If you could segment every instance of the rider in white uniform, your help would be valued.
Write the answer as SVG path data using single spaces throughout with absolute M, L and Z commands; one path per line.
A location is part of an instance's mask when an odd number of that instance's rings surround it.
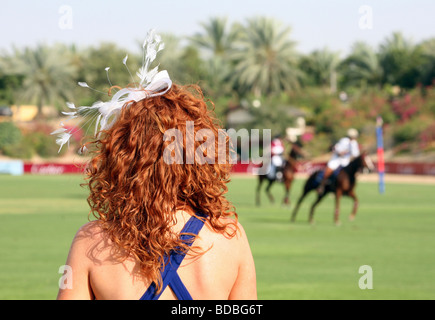
M 283 160 L 284 146 L 282 141 L 279 136 L 277 136 L 272 140 L 271 145 L 271 158 L 270 169 L 268 175 L 269 179 L 281 178 L 276 176 L 277 172 L 277 169 L 281 167 L 283 164 Z
M 359 145 L 357 141 L 358 133 L 356 129 L 352 128 L 347 131 L 347 136 L 340 139 L 334 146 L 333 150 L 333 154 L 331 158 L 328 162 L 326 168 L 324 172 L 324 176 L 317 190 L 319 194 L 323 194 L 325 185 L 327 180 L 333 172 L 335 170 L 340 166 L 343 167 L 347 166 L 353 158 L 358 157 L 360 153 Z

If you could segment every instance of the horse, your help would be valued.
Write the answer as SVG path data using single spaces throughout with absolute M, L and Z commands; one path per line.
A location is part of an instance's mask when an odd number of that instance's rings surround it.
M 283 202 L 284 205 L 290 205 L 290 199 L 289 197 L 291 186 L 295 176 L 297 159 L 298 156 L 304 156 L 303 152 L 300 145 L 294 143 L 292 148 L 284 162 L 284 166 L 282 168 L 282 182 L 284 183 L 285 191 Z M 267 179 L 268 183 L 265 190 L 270 202 L 274 204 L 274 198 L 270 192 L 270 189 L 274 182 L 278 180 L 276 177 L 272 179 L 266 174 L 257 176 L 259 177 L 256 192 L 256 203 L 258 207 L 260 204 L 260 194 L 262 183 Z
M 340 200 L 342 196 L 350 196 L 353 200 L 353 208 L 349 220 L 354 221 L 358 207 L 358 198 L 355 193 L 356 177 L 357 172 L 365 168 L 372 171 L 374 168 L 373 164 L 369 157 L 362 153 L 361 155 L 355 158 L 345 167 L 340 170 L 337 175 L 334 174 L 329 177 L 328 182 L 325 186 L 324 192 L 322 194 L 318 195 L 316 201 L 312 204 L 309 215 L 309 222 L 313 224 L 314 209 L 325 196 L 327 193 L 331 192 L 335 194 L 335 204 L 334 221 L 336 225 L 340 224 L 339 216 L 340 206 Z M 324 170 L 318 170 L 310 175 L 304 186 L 302 194 L 298 200 L 291 217 L 291 222 L 295 221 L 298 209 L 306 195 L 311 191 L 317 188 L 321 180 L 319 176 Z

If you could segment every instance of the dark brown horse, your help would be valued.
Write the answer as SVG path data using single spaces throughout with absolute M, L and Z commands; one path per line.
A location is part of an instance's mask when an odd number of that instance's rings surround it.
M 289 198 L 291 186 L 294 179 L 295 174 L 297 165 L 297 161 L 296 159 L 300 156 L 304 156 L 304 152 L 303 152 L 300 144 L 294 143 L 291 150 L 288 155 L 287 159 L 285 159 L 283 168 L 279 171 L 282 173 L 282 179 L 278 180 L 284 183 L 285 191 L 284 199 L 283 200 L 283 204 L 288 205 L 290 204 L 290 198 Z M 256 205 L 259 206 L 260 204 L 260 197 L 261 187 L 264 181 L 268 181 L 266 188 L 266 193 L 268 197 L 270 202 L 273 203 L 274 199 L 270 191 L 271 187 L 275 181 L 279 181 L 275 178 L 273 179 L 269 178 L 267 174 L 263 175 L 257 175 L 259 176 L 256 192 Z
M 334 222 L 338 225 L 340 224 L 339 215 L 340 205 L 340 200 L 342 196 L 350 196 L 353 200 L 353 209 L 349 219 L 354 221 L 358 207 L 358 199 L 355 193 L 356 177 L 357 172 L 358 172 L 364 168 L 373 169 L 373 165 L 370 159 L 365 154 L 361 154 L 350 162 L 349 165 L 341 169 L 338 174 L 330 177 L 325 187 L 323 194 L 318 195 L 316 200 L 311 207 L 309 217 L 309 222 L 313 224 L 314 209 L 324 197 L 327 193 L 331 192 L 335 194 L 335 207 Z M 302 201 L 309 192 L 317 188 L 321 180 L 319 177 L 323 170 L 319 170 L 310 175 L 304 186 L 303 192 L 296 205 L 292 214 L 291 221 L 295 221 L 297 212 Z

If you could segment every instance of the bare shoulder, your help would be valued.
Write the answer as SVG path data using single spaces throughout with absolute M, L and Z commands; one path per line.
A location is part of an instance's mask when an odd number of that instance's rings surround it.
M 97 221 L 91 221 L 81 226 L 76 233 L 73 242 L 73 244 L 78 244 L 86 246 L 87 245 L 104 240 L 104 233 L 99 222 Z
M 224 254 L 226 258 L 230 259 L 231 256 L 236 261 L 243 259 L 245 252 L 250 252 L 249 243 L 245 230 L 240 222 L 228 217 L 221 217 L 218 222 L 226 228 L 223 232 L 216 231 L 208 222 L 207 225 L 207 231 L 200 234 L 201 241 L 206 247 L 213 246 Z
M 105 242 L 102 229 L 98 223 L 95 221 L 84 224 L 76 233 L 71 245 L 66 263 L 66 265 L 71 272 L 71 285 L 64 288 L 59 288 L 58 299 L 92 299 L 93 295 L 89 281 L 89 273 L 95 261 L 95 253 L 101 254 L 101 252 L 105 252 L 107 250 L 101 250 L 104 246 Z
M 221 253 L 223 253 L 223 260 L 225 260 L 227 266 L 229 265 L 234 266 L 235 276 L 231 291 L 229 295 L 229 299 L 257 299 L 256 284 L 256 277 L 255 266 L 248 238 L 244 228 L 240 222 L 228 219 L 222 221 L 228 228 L 232 237 L 225 236 L 220 239 L 226 239 L 220 242 L 223 243 L 223 249 Z M 225 270 L 228 274 L 228 269 Z
M 240 222 L 235 220 L 235 219 L 228 217 L 220 217 L 218 221 L 220 225 L 225 227 L 225 231 L 221 233 L 217 232 L 215 233 L 228 239 L 240 240 L 241 239 L 246 238 L 246 234 L 244 229 Z M 212 231 L 214 230 L 210 223 L 207 223 L 208 229 Z
M 98 221 L 91 221 L 81 226 L 76 233 L 71 245 L 70 254 L 71 258 L 77 258 L 90 261 L 90 260 L 95 261 L 96 257 L 104 255 L 107 250 L 111 245 L 111 244 L 103 229 Z
M 90 221 L 81 226 L 78 230 L 76 234 L 76 236 L 86 237 L 90 237 L 93 238 L 101 233 L 102 229 L 100 224 L 99 221 Z

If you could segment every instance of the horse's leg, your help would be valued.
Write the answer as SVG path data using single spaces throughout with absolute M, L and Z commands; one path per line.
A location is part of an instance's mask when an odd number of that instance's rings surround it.
M 285 205 L 289 205 L 290 203 L 289 199 L 290 189 L 292 183 L 293 177 L 289 178 L 291 179 L 285 179 L 285 184 L 284 182 L 285 188 L 285 195 L 283 200 L 283 204 Z
M 316 200 L 312 205 L 310 210 L 309 219 L 309 223 L 312 224 L 314 223 L 314 219 L 313 218 L 314 214 L 314 210 L 318 203 L 322 200 L 325 195 L 325 193 L 324 193 L 320 195 L 319 194 Z
M 356 195 L 354 190 L 351 190 L 348 194 L 353 200 L 354 201 L 353 208 L 351 215 L 349 216 L 349 220 L 352 221 L 354 220 L 357 212 L 358 206 L 358 199 Z
M 297 202 L 296 206 L 293 211 L 291 218 L 291 222 L 294 222 L 296 218 L 297 213 L 302 202 L 308 193 L 314 189 L 313 187 L 314 183 L 313 182 L 316 178 L 316 174 L 314 174 L 309 177 L 304 186 L 302 195 L 300 197 Z
M 340 205 L 340 200 L 342 195 L 342 191 L 339 189 L 337 189 L 335 195 L 335 207 L 334 218 L 334 222 L 337 226 L 340 225 L 339 215 Z
M 274 203 L 274 199 L 271 193 L 270 194 L 270 189 L 274 181 L 275 180 L 268 180 L 269 182 L 266 188 L 266 192 L 268 196 L 271 203 Z
M 260 175 L 259 174 L 258 186 L 257 184 L 256 195 L 256 205 L 259 206 L 260 206 L 260 201 L 261 193 L 260 195 L 261 188 L 262 182 L 263 184 L 264 176 Z
M 296 218 L 297 213 L 300 206 L 307 193 L 305 191 L 298 200 L 296 206 L 293 211 L 291 218 L 291 222 L 294 222 Z

